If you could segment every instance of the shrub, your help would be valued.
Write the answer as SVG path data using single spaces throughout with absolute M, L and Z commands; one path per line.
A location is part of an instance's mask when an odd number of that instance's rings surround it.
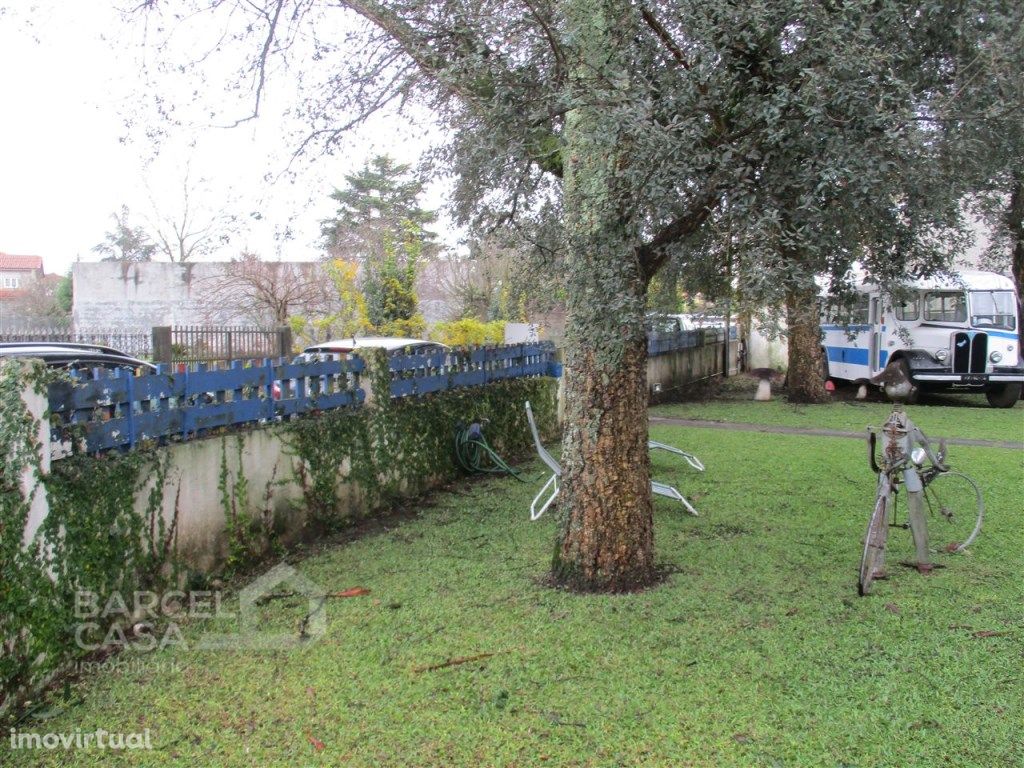
M 497 320 L 485 323 L 474 318 L 464 318 L 459 320 L 437 324 L 431 334 L 434 339 L 450 346 L 473 346 L 503 344 L 504 340 L 505 321 Z

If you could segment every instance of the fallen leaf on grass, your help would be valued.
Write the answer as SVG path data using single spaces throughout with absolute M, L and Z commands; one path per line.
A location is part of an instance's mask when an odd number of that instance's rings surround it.
M 308 740 L 310 744 L 314 747 L 317 752 L 323 751 L 326 745 L 321 741 L 315 737 L 308 733 Z
M 1010 634 L 1008 631 L 982 630 L 973 633 L 972 637 L 979 639 L 992 637 L 1003 636 Z
M 366 595 L 371 593 L 368 588 L 357 586 L 337 592 L 329 593 L 327 597 L 338 598 L 346 598 Z
M 896 604 L 892 603 L 888 603 L 883 607 L 889 612 L 895 614 L 900 614 L 900 609 Z

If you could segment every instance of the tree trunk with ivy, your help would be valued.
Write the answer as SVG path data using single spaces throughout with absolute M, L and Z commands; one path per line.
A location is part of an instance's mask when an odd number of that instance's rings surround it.
M 1006 227 L 1010 237 L 1012 251 L 1011 258 L 1011 272 L 1017 291 L 1019 300 L 1024 301 L 1024 169 L 1014 174 L 1014 182 L 1006 217 Z M 1019 331 L 1024 339 L 1024 327 Z
M 638 233 L 629 216 L 618 178 L 629 161 L 627 143 L 622 141 L 594 93 L 612 99 L 629 86 L 628 73 L 614 52 L 622 50 L 618 36 L 626 33 L 629 4 L 611 1 L 576 0 L 566 3 L 570 22 L 577 34 L 574 104 L 566 123 L 564 198 L 569 250 L 567 261 L 568 322 L 566 335 L 565 428 L 563 438 L 561 503 L 564 509 L 562 529 L 553 560 L 553 579 L 561 585 L 584 591 L 624 591 L 649 585 L 654 577 L 653 524 L 647 437 L 646 337 L 643 324 L 648 279 L 637 256 Z
M 804 403 L 822 403 L 829 399 L 825 386 L 824 366 L 818 297 L 817 289 L 813 283 L 804 285 L 790 286 L 786 294 L 786 301 L 788 336 L 788 397 L 791 402 Z

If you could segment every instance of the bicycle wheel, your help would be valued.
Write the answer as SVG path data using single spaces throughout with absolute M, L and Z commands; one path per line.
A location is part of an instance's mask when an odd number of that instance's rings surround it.
M 864 548 L 861 561 L 858 586 L 859 595 L 864 596 L 868 594 L 884 563 L 884 556 L 888 531 L 888 518 L 890 493 L 880 489 L 876 498 L 875 505 L 870 519 L 865 537 Z
M 939 550 L 951 553 L 961 552 L 974 541 L 981 529 L 984 511 L 984 505 L 981 490 L 971 478 L 959 472 L 951 471 L 938 474 L 925 487 L 925 497 L 930 516 L 929 523 L 931 539 L 936 542 Z

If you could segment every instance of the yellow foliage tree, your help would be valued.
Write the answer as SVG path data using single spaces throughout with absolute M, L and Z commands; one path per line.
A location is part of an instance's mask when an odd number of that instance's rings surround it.
M 332 304 L 337 308 L 331 313 L 317 316 L 293 315 L 287 318 L 297 345 L 300 349 L 308 344 L 333 338 L 347 338 L 366 331 L 368 326 L 366 303 L 363 295 L 357 285 L 358 266 L 353 262 L 338 258 L 325 263 L 324 269 L 338 296 Z
M 464 318 L 455 321 L 440 323 L 434 326 L 432 335 L 434 339 L 448 345 L 457 347 L 466 346 L 495 345 L 504 343 L 504 334 L 505 322 L 500 320 L 485 323 L 474 318 Z

